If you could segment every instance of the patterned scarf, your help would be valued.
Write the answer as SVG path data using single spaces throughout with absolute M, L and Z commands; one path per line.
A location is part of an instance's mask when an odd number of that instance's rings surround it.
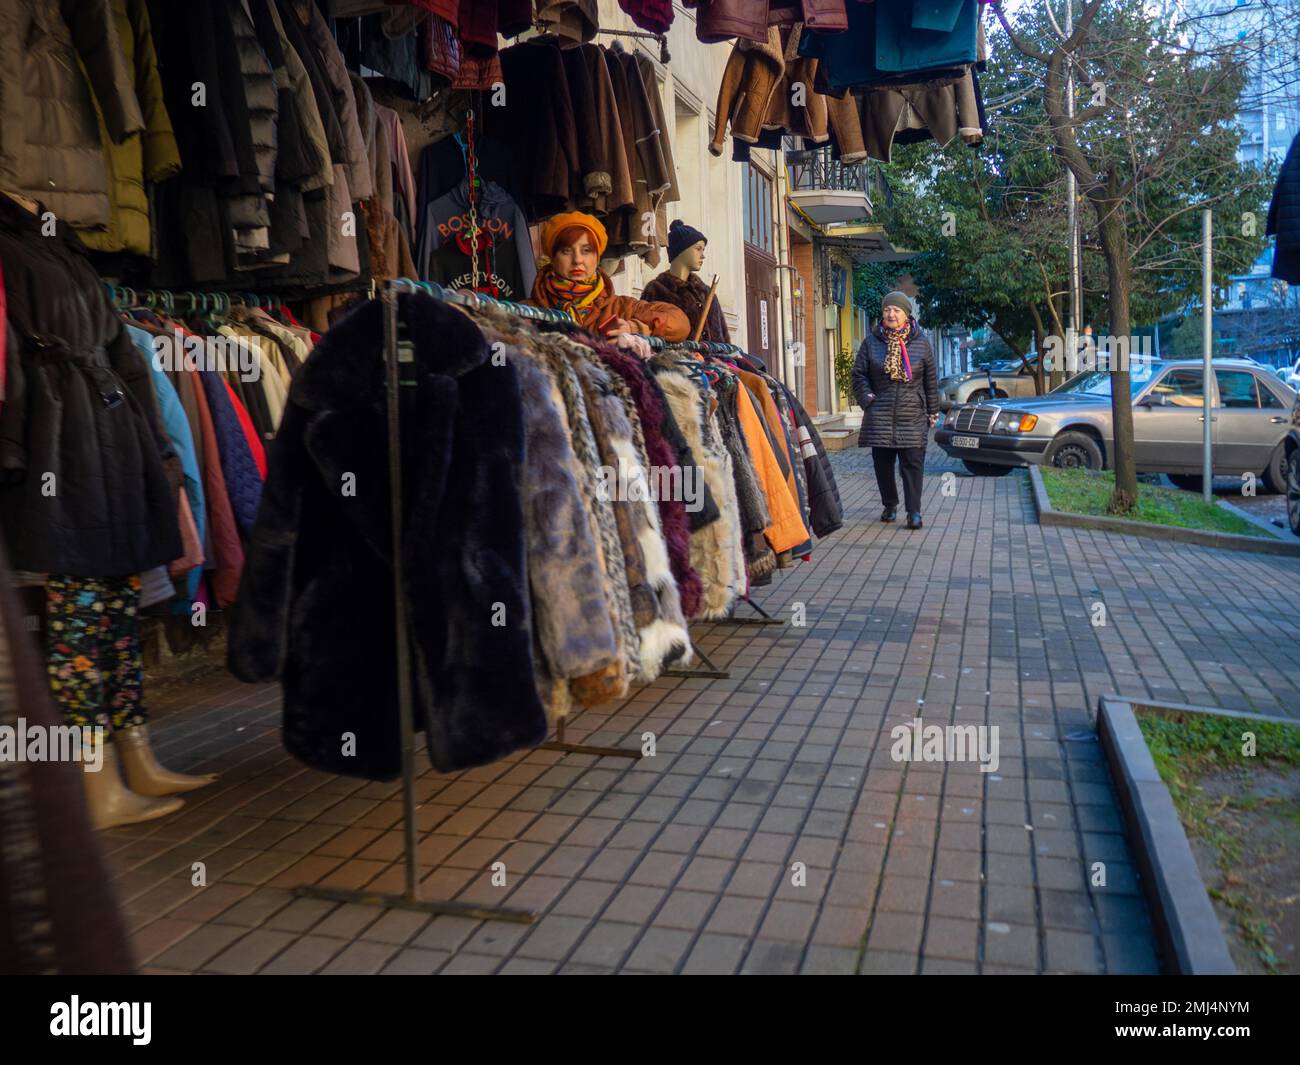
M 538 273 L 533 291 L 533 299 L 543 306 L 566 312 L 578 323 L 587 324 L 588 320 L 597 310 L 596 304 L 605 290 L 605 280 L 603 272 L 598 272 L 593 282 L 564 279 L 549 264 Z
M 885 372 L 890 379 L 896 381 L 912 381 L 912 371 L 905 343 L 905 339 L 910 335 L 911 324 L 910 320 L 905 326 L 898 329 L 891 329 L 881 325 L 881 334 L 886 343 L 887 349 L 884 365 Z

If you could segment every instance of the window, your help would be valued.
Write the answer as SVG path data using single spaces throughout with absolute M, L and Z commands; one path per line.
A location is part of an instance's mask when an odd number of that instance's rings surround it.
M 746 243 L 771 255 L 775 254 L 772 220 L 772 180 L 747 162 L 744 168 L 745 174 L 744 207 L 744 238 Z
M 1218 370 L 1216 374 L 1220 395 L 1220 402 L 1222 406 L 1230 408 L 1255 409 L 1265 408 L 1272 409 L 1282 409 L 1284 405 L 1274 392 L 1257 379 L 1255 375 L 1247 371 L 1234 371 Z
M 1216 371 L 1221 406 L 1232 408 L 1258 408 L 1259 404 L 1256 382 L 1253 374 L 1245 371 L 1221 371 Z
M 1166 395 L 1168 403 L 1175 406 L 1200 408 L 1204 407 L 1203 371 L 1189 369 L 1171 370 L 1152 388 L 1152 395 L 1159 394 Z

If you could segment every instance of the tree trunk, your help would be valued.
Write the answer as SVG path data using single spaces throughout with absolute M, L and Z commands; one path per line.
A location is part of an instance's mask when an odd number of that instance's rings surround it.
M 1036 304 L 1030 303 L 1030 309 L 1034 324 L 1033 331 L 1035 349 L 1038 354 L 1037 364 L 1034 370 L 1035 391 L 1038 396 L 1044 394 L 1044 379 L 1043 368 L 1046 331 L 1039 309 Z
M 1069 338 L 1063 328 L 1060 333 L 1063 342 L 1061 358 L 1054 359 L 1047 383 L 1047 389 L 1054 389 L 1063 383 L 1066 378 L 1066 371 L 1064 347 L 1064 342 Z M 1058 322 L 1062 317 L 1054 299 L 1054 311 Z
M 1098 216 L 1100 242 L 1107 265 L 1108 282 L 1109 328 L 1111 336 L 1110 366 L 1112 396 L 1113 460 L 1115 487 L 1108 505 L 1108 513 L 1128 514 L 1136 503 L 1137 491 L 1133 417 L 1129 365 L 1131 327 L 1129 309 L 1131 273 L 1123 205 L 1113 197 L 1118 182 L 1112 172 L 1107 181 L 1106 189 L 1091 197 Z M 1123 346 L 1118 353 L 1112 348 L 1116 340 Z

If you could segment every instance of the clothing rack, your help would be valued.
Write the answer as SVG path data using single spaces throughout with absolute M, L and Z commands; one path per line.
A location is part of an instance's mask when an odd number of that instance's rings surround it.
M 604 29 L 599 27 L 595 34 L 610 36 L 652 40 L 658 43 L 660 51 L 660 64 L 667 65 L 671 60 L 671 55 L 668 49 L 666 33 L 655 33 L 650 31 L 636 30 Z M 546 36 L 554 36 L 551 25 L 542 21 L 534 21 L 533 28 L 539 31 Z
M 273 310 L 283 307 L 285 302 L 280 296 L 246 291 L 217 292 L 213 291 L 174 291 L 166 289 L 138 289 L 104 282 L 110 298 L 118 310 L 141 306 L 173 314 L 179 310 L 227 312 L 234 306 L 248 306 Z M 176 307 L 178 299 L 188 301 L 188 306 L 181 308 Z

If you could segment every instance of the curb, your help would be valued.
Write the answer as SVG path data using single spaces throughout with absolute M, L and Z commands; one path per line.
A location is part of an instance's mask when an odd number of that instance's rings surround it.
M 1168 789 L 1159 776 L 1130 702 L 1116 696 L 1102 695 L 1098 703 L 1098 734 L 1114 778 L 1153 921 L 1166 972 L 1173 975 L 1235 975 L 1237 970 Z
M 1277 538 L 1265 539 L 1243 535 L 1158 525 L 1126 519 L 1068 513 L 1052 508 L 1038 465 L 1030 465 L 1028 469 L 1036 508 L 1040 524 L 1089 529 L 1168 541 L 1182 542 L 1229 550 L 1300 557 L 1300 539 L 1290 542 Z
M 1289 529 L 1285 527 L 1279 530 L 1279 527 L 1272 525 L 1271 522 L 1252 513 L 1224 498 L 1216 498 L 1215 502 L 1217 506 L 1244 519 L 1259 528 L 1276 537 L 1281 533 L 1280 538 L 1285 542 L 1290 542 L 1288 538 Z

